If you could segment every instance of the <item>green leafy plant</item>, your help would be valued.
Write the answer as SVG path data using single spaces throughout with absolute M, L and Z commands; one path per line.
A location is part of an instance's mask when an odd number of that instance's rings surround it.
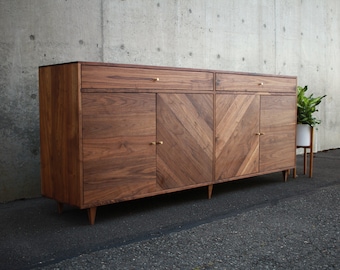
M 326 95 L 321 96 L 317 97 L 313 97 L 313 93 L 307 97 L 306 92 L 308 90 L 308 86 L 307 85 L 303 87 L 299 86 L 297 88 L 297 123 L 300 124 L 307 124 L 311 126 L 314 126 L 321 123 L 321 120 L 317 119 L 313 117 L 313 113 L 317 111 L 319 111 L 315 108 L 320 104 L 322 100 Z

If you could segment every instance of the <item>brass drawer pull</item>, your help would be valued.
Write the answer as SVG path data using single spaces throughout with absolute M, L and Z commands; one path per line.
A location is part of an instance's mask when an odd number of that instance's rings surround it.
M 265 83 L 261 82 L 257 85 L 263 86 L 264 84 Z
M 161 81 L 159 80 L 161 79 L 157 78 L 152 79 L 155 81 Z
M 163 141 L 159 141 L 155 142 L 151 142 L 150 145 L 154 145 L 158 144 L 162 145 L 163 143 Z

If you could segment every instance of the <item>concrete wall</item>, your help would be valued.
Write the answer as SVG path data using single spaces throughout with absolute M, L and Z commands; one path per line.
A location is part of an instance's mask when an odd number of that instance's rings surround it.
M 38 66 L 73 61 L 97 61 L 215 69 L 276 74 L 297 75 L 299 85 L 308 85 L 311 92 L 317 95 L 327 94 L 327 99 L 320 105 L 319 116 L 323 121 L 316 133 L 316 149 L 321 150 L 340 147 L 340 108 L 340 75 L 340 56 L 340 1 L 336 0 L 169 0 L 15 0 L 0 0 L 0 97 L 2 101 L 0 105 L 0 201 L 40 196 L 39 148 L 38 77 Z

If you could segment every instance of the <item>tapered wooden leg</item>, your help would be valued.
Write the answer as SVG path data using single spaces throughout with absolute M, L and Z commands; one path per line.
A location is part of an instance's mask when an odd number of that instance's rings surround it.
M 286 182 L 288 178 L 288 174 L 289 170 L 285 170 L 283 171 L 282 172 L 284 181 Z
M 91 225 L 94 225 L 96 216 L 96 213 L 97 207 L 92 207 L 87 209 L 89 221 Z
M 314 149 L 313 150 L 314 145 L 313 138 L 314 133 L 314 129 L 312 126 L 311 133 L 311 137 L 310 142 L 311 140 L 310 149 L 310 156 L 309 173 L 309 178 L 312 178 L 313 172 L 313 157 L 314 159 L 313 155 Z
M 63 208 L 64 204 L 59 202 L 57 202 L 58 209 L 58 213 L 61 214 L 62 214 L 63 210 Z
M 296 178 L 297 177 L 296 168 L 296 166 L 293 170 L 293 178 Z
M 211 185 L 208 185 L 208 199 L 211 199 L 212 195 L 213 187 L 212 183 Z
M 304 175 L 306 175 L 307 171 L 307 150 L 308 149 L 304 148 Z
M 313 172 L 313 153 L 311 148 L 310 157 L 309 172 L 309 178 L 312 178 Z

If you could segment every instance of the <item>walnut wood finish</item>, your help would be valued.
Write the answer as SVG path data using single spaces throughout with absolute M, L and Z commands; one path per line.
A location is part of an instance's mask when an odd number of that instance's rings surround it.
M 167 89 L 196 90 L 213 90 L 213 73 L 203 72 L 183 71 L 179 72 L 175 70 L 167 70 L 139 68 L 120 67 L 98 66 L 89 65 L 82 68 L 82 88 L 109 88 L 116 87 L 114 88 L 141 89 L 156 89 L 160 91 Z
M 254 75 L 236 74 L 216 73 L 216 90 L 242 91 L 259 92 L 275 92 L 294 93 L 295 95 L 296 89 L 293 82 L 291 78 L 286 77 L 268 76 L 259 76 L 259 74 Z
M 260 136 L 260 171 L 262 172 L 276 170 L 283 170 L 286 168 L 290 168 L 295 166 L 295 139 L 296 117 L 296 96 L 261 96 L 261 107 L 260 130 L 264 135 Z
M 91 205 L 99 205 L 103 202 L 110 203 L 119 201 L 127 197 L 135 197 L 161 189 L 156 184 L 156 147 L 150 144 L 152 142 L 156 140 L 156 103 L 155 94 L 111 93 L 86 93 L 82 95 L 83 125 L 84 203 Z
M 216 98 L 216 166 L 216 181 L 224 181 L 242 176 L 272 171 L 285 170 L 295 165 L 295 143 L 296 109 L 295 96 L 272 96 L 248 94 L 236 95 L 238 94 L 218 94 Z
M 216 171 L 215 177 L 217 181 L 228 179 L 235 177 L 257 173 L 259 165 L 259 135 L 256 134 L 259 132 L 259 122 L 260 96 L 256 95 L 217 94 L 216 99 L 216 163 L 215 167 Z
M 79 62 L 49 66 L 39 67 L 41 159 L 41 179 L 42 195 L 58 201 L 58 211 L 62 212 L 64 203 L 87 209 L 90 224 L 95 224 L 97 206 L 203 186 L 208 187 L 208 199 L 212 196 L 213 184 L 282 170 L 285 181 L 289 170 L 295 168 L 295 149 L 296 81 L 295 77 L 223 72 L 219 71 L 113 64 Z
M 213 146 L 213 95 L 207 94 L 157 94 L 157 141 L 165 142 L 157 148 L 157 181 L 161 188 L 166 189 L 182 187 L 194 186 L 200 183 L 208 183 L 212 181 Z
M 41 190 L 43 195 L 56 200 L 61 203 L 66 203 L 77 206 L 83 205 L 82 180 L 82 166 L 81 143 L 82 134 L 81 129 L 81 116 L 79 113 L 80 102 L 79 104 L 79 64 L 73 64 L 50 66 L 39 69 L 39 75 L 40 79 L 39 84 L 40 93 L 39 97 L 40 107 L 40 127 L 41 153 Z

